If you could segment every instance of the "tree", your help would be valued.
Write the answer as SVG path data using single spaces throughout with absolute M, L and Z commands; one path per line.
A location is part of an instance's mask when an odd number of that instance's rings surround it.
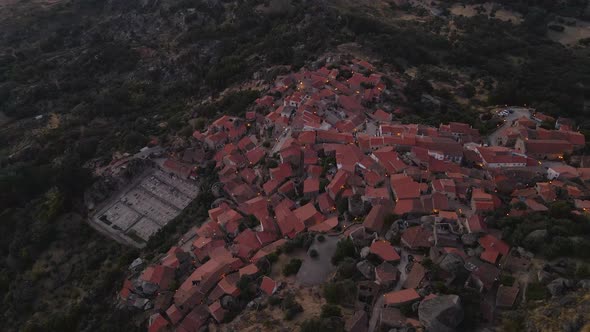
M 569 218 L 571 215 L 571 211 L 573 210 L 573 206 L 567 201 L 557 201 L 553 203 L 552 203 L 549 208 L 549 214 L 554 218 Z
M 338 279 L 349 279 L 354 277 L 358 272 L 357 268 L 356 267 L 356 262 L 353 258 L 349 257 L 345 257 L 338 265 L 337 274 Z
M 398 218 L 399 220 L 399 216 L 395 214 L 391 213 L 388 213 L 384 218 L 384 229 L 389 229 Z
M 138 132 L 132 131 L 126 135 L 123 141 L 123 145 L 126 151 L 135 151 L 139 150 L 139 148 L 143 147 L 147 144 L 148 140 L 148 138 Z
M 284 276 L 289 276 L 297 273 L 302 265 L 302 261 L 301 260 L 296 258 L 292 258 L 288 264 L 284 266 L 282 272 Z
M 344 332 L 344 322 L 339 316 L 337 319 L 321 318 L 315 317 L 304 321 L 301 325 L 300 332 Z
M 548 294 L 548 292 L 546 288 L 543 284 L 539 283 L 529 283 L 527 287 L 526 298 L 529 301 L 534 301 L 543 300 L 547 298 Z
M 244 224 L 249 228 L 253 228 L 257 227 L 260 223 L 257 217 L 253 215 L 248 215 L 245 219 Z
M 536 7 L 532 7 L 529 11 L 524 17 L 523 26 L 530 32 L 537 35 L 544 35 L 547 29 L 548 15 L 547 11 L 543 9 Z
M 278 257 L 279 258 L 277 253 L 273 252 L 269 254 L 266 257 L 270 263 L 274 263 L 278 261 Z
M 309 253 L 309 256 L 312 258 L 317 258 L 319 255 L 318 251 L 314 249 L 311 249 Z
M 326 304 L 322 306 L 321 311 L 320 317 L 323 318 L 338 317 L 342 317 L 342 313 L 340 308 L 338 305 L 330 304 Z
M 575 276 L 579 279 L 585 279 L 590 278 L 590 266 L 587 264 L 580 263 L 577 267 Z
M 284 313 L 284 318 L 287 320 L 292 320 L 299 313 L 303 312 L 304 310 L 302 306 L 296 301 L 294 295 L 289 293 L 290 294 L 287 294 L 283 300 L 281 305 Z
M 330 282 L 324 285 L 323 293 L 325 298 L 328 303 L 335 304 L 344 304 L 349 303 L 353 301 L 356 293 L 356 286 L 354 281 L 350 279 L 340 280 L 341 281 Z
M 53 187 L 45 194 L 44 201 L 40 206 L 39 211 L 37 215 L 42 221 L 47 222 L 53 221 L 62 211 L 64 202 L 64 198 L 60 191 L 57 188 Z
M 339 241 L 335 252 L 333 257 L 332 257 L 331 261 L 333 265 L 338 265 L 344 258 L 349 257 L 356 258 L 357 256 L 356 248 L 353 242 L 350 238 L 346 238 Z

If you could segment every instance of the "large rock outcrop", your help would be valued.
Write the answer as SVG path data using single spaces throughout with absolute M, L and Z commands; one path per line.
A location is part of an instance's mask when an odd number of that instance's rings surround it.
M 421 302 L 418 310 L 419 320 L 425 327 L 428 332 L 451 332 L 455 331 L 458 325 L 463 321 L 464 313 L 459 296 L 455 295 L 441 295 Z
M 356 266 L 359 272 L 366 278 L 370 280 L 374 279 L 374 271 L 375 267 L 368 261 L 364 260 L 357 263 Z
M 447 254 L 440 260 L 439 265 L 441 269 L 450 273 L 458 273 L 464 270 L 464 262 L 462 258 L 457 254 L 453 253 L 448 253 L 450 254 Z

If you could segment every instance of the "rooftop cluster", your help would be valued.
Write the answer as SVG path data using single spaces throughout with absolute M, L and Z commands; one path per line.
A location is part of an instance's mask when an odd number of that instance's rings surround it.
M 493 316 L 494 308 L 510 308 L 520 290 L 516 284 L 497 287 L 500 276 L 528 265 L 528 258 L 512 249 L 486 222 L 486 215 L 509 206 L 509 215 L 548 210 L 546 205 L 562 193 L 575 198 L 577 213 L 583 214 L 590 207 L 584 182 L 571 179 L 590 180 L 590 169 L 570 167 L 563 162 L 565 156 L 584 146 L 584 137 L 565 124 L 551 131 L 539 127 L 542 114 L 517 119 L 502 128 L 497 140 L 488 146 L 477 130 L 467 124 L 453 122 L 435 127 L 397 122 L 396 107 L 385 101 L 388 95 L 399 94 L 405 82 L 380 73 L 369 63 L 356 59 L 344 64 L 334 64 L 314 70 L 306 69 L 281 77 L 243 118 L 223 116 L 211 123 L 205 131 L 195 131 L 191 154 L 206 155 L 204 151 L 211 152 L 219 182 L 216 188 L 217 199 L 209 211 L 209 220 L 191 231 L 162 258 L 126 282 L 120 296 L 125 303 L 143 308 L 149 301 L 155 309 L 150 320 L 150 332 L 174 327 L 179 331 L 195 331 L 211 319 L 221 324 L 228 311 L 229 298 L 237 298 L 243 289 L 239 285 L 244 278 L 257 287 L 258 295 L 269 296 L 280 290 L 280 282 L 265 276 L 261 262 L 300 234 L 314 232 L 351 240 L 360 253 L 365 246 L 373 258 L 364 283 L 359 283 L 359 294 L 372 293 L 357 300 L 364 309 L 378 303 L 383 306 L 381 324 L 423 326 L 429 324 L 412 318 L 412 311 L 404 310 L 408 305 L 433 301 L 439 295 L 425 283 L 433 263 L 442 268 L 437 273 L 450 283 L 461 283 L 486 294 L 499 294 L 486 313 Z M 190 177 L 196 165 L 206 160 L 171 160 L 163 165 L 182 177 Z M 367 323 L 367 313 L 361 310 L 346 324 L 349 329 Z M 540 179 L 535 186 L 527 186 L 525 179 Z M 503 200 L 506 191 L 513 201 Z

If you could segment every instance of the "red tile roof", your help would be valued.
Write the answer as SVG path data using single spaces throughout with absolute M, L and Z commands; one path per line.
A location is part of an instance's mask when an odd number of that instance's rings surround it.
M 547 207 L 530 198 L 528 198 L 525 200 L 525 204 L 532 210 L 536 212 L 544 212 L 549 210 Z
M 256 235 L 258 239 L 262 245 L 266 245 L 273 242 L 277 240 L 279 236 L 278 233 L 278 229 L 273 219 L 269 217 L 268 217 L 266 222 L 264 224 L 263 231 L 257 232 Z M 272 227 L 269 226 L 270 223 L 272 223 Z
M 240 269 L 239 270 L 239 275 L 240 277 L 245 276 L 253 275 L 257 273 L 259 271 L 256 265 L 254 264 L 250 264 Z
M 277 192 L 284 195 L 289 195 L 289 194 L 294 192 L 295 190 L 295 185 L 293 181 L 291 180 L 289 180 L 286 182 L 278 188 Z
M 484 261 L 488 262 L 492 264 L 496 264 L 497 261 L 500 254 L 497 250 L 491 249 L 485 249 L 480 256 L 480 258 Z
M 300 132 L 298 138 L 298 142 L 303 145 L 310 145 L 315 144 L 316 140 L 316 131 L 314 130 L 310 130 L 308 131 L 304 131 Z
M 246 153 L 246 157 L 251 165 L 257 164 L 259 161 L 263 159 L 266 154 L 266 151 L 262 148 L 258 147 L 251 150 Z
M 323 193 L 318 196 L 317 200 L 319 207 L 320 211 L 323 213 L 329 213 L 334 211 L 335 207 L 334 202 L 327 193 Z
M 120 298 L 124 300 L 126 300 L 132 292 L 131 290 L 133 286 L 130 280 L 128 279 L 127 278 L 124 282 L 123 286 L 119 293 Z
M 209 313 L 206 305 L 198 305 L 190 311 L 190 313 L 185 317 L 177 328 L 176 332 L 198 332 L 200 328 L 204 325 L 209 317 Z
M 220 301 L 218 300 L 209 306 L 208 309 L 212 316 L 218 323 L 222 323 L 226 313 L 226 311 L 221 305 Z
M 583 200 L 575 199 L 574 202 L 575 206 L 577 209 L 586 210 L 590 210 L 590 200 Z
M 398 174 L 390 176 L 390 180 L 392 189 L 397 200 L 411 199 L 415 199 L 420 197 L 420 184 L 414 181 L 409 176 Z
M 150 322 L 151 320 L 148 330 L 148 332 L 162 332 L 166 330 L 170 324 L 169 323 L 161 314 L 158 313 L 154 316 L 150 317 Z
M 344 187 L 349 177 L 349 173 L 343 170 L 339 170 L 334 177 L 330 183 L 326 186 L 326 190 L 330 195 L 331 199 L 335 199 L 336 197 Z
M 373 117 L 378 120 L 386 122 L 387 121 L 391 121 L 392 119 L 392 114 L 386 112 L 381 109 L 379 109 L 373 113 Z
M 472 199 L 474 200 L 478 200 L 482 201 L 487 200 L 492 200 L 492 196 L 484 191 L 483 189 L 479 188 L 474 188 L 472 192 Z
M 351 96 L 339 95 L 337 99 L 338 104 L 344 108 L 346 110 L 350 112 L 355 112 L 364 110 L 364 108 L 361 104 L 359 99 L 358 96 Z M 355 87 L 350 86 L 353 88 Z
M 173 304 L 166 310 L 166 314 L 170 320 L 172 324 L 172 325 L 176 325 L 183 317 L 184 316 L 181 310 L 174 304 Z
M 573 149 L 572 145 L 570 142 L 563 140 L 534 140 L 530 139 L 525 141 L 526 153 L 541 154 L 562 154 Z
M 305 224 L 298 219 L 293 212 L 289 208 L 288 200 L 284 200 L 275 208 L 275 212 L 277 223 L 281 232 L 285 236 L 294 237 L 298 233 L 305 229 Z
M 316 232 L 327 232 L 338 226 L 338 217 L 333 217 L 328 219 L 309 228 L 309 231 Z
M 363 225 L 367 230 L 377 232 L 381 232 L 383 228 L 384 218 L 386 214 L 389 209 L 386 205 L 382 204 L 377 204 L 372 207 L 370 211 L 364 220 Z
M 264 276 L 261 283 L 260 288 L 263 292 L 270 296 L 271 295 L 275 292 L 277 287 L 277 283 L 272 279 L 266 276 Z
M 304 182 L 304 186 L 303 193 L 306 194 L 315 193 L 319 192 L 319 179 L 317 178 L 307 178 Z
M 354 142 L 354 138 L 351 133 L 340 133 L 336 131 L 328 130 L 317 130 L 317 141 L 320 143 L 332 143 L 349 144 Z
M 263 184 L 263 188 L 264 192 L 266 195 L 270 195 L 274 193 L 282 183 L 282 180 L 272 179 Z
M 398 200 L 395 204 L 394 213 L 401 216 L 402 215 L 408 213 L 417 212 L 421 212 L 423 208 L 422 203 L 421 205 L 421 200 L 416 198 L 417 199 L 406 199 Z
M 182 178 L 188 178 L 188 177 L 192 171 L 193 167 L 191 165 L 185 164 L 182 163 L 171 159 L 166 159 L 163 164 L 162 166 L 166 172 L 167 171 L 173 173 L 178 176 Z
M 481 281 L 484 288 L 488 290 L 492 288 L 500 274 L 500 270 L 492 264 L 482 263 L 476 270 L 472 272 L 472 276 Z
M 238 234 L 234 240 L 234 243 L 238 243 L 239 244 L 244 245 L 254 250 L 258 250 L 261 246 L 261 244 L 258 239 L 255 232 L 254 233 L 251 229 L 247 229 Z
M 271 179 L 278 180 L 282 180 L 292 176 L 292 168 L 290 164 L 286 163 L 282 163 L 276 168 L 271 169 L 269 170 Z
M 308 226 L 315 224 L 316 218 L 316 216 L 319 212 L 316 210 L 314 205 L 311 202 L 293 211 L 298 220 Z
M 507 243 L 503 241 L 498 239 L 490 234 L 486 234 L 479 239 L 479 242 L 482 247 L 487 250 L 495 250 L 497 251 L 504 256 L 508 254 L 510 247 Z
M 400 306 L 420 299 L 420 295 L 416 291 L 415 289 L 404 289 L 406 290 L 395 291 L 387 293 L 383 295 L 384 299 L 384 304 L 387 306 Z
M 364 195 L 363 195 L 365 199 L 369 200 L 374 202 L 383 200 L 384 201 L 389 201 L 390 199 L 389 192 L 388 188 L 383 187 L 379 188 L 367 187 Z
M 146 268 L 140 278 L 145 281 L 153 284 L 158 285 L 160 290 L 168 290 L 171 284 L 174 279 L 175 273 L 174 269 L 166 266 L 160 265 L 150 266 Z
M 370 252 L 375 255 L 376 255 L 381 259 L 388 262 L 395 262 L 400 260 L 400 256 L 395 249 L 390 243 L 386 241 L 379 240 L 373 242 L 370 247 Z
M 483 219 L 480 215 L 474 214 L 467 219 L 467 226 L 469 230 L 470 233 L 474 233 L 481 232 L 485 230 L 485 225 L 483 221 Z
M 430 248 L 432 245 L 429 239 L 432 235 L 432 231 L 424 226 L 413 226 L 406 229 L 403 233 L 401 239 L 403 244 L 411 249 L 426 248 Z
M 496 306 L 507 309 L 512 308 L 515 303 L 519 293 L 519 289 L 518 286 L 508 286 L 500 285 L 497 292 L 496 297 Z
M 425 277 L 426 273 L 426 270 L 422 264 L 415 262 L 412 266 L 410 271 L 407 275 L 405 282 L 404 280 L 403 288 L 410 289 L 418 288 L 422 282 Z

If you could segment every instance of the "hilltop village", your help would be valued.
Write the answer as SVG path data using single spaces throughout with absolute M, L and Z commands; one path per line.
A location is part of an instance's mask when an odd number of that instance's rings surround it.
M 463 323 L 474 309 L 481 313 L 481 322 L 493 322 L 499 313 L 523 302 L 528 283 L 539 283 L 530 279 L 534 255 L 523 248 L 511 245 L 489 221 L 492 216 L 518 217 L 538 212 L 547 212 L 556 200 L 566 200 L 574 204 L 573 214 L 583 216 L 590 207 L 587 183 L 590 179 L 590 168 L 568 166 L 568 162 L 585 144 L 585 139 L 568 119 L 558 119 L 523 108 L 506 108 L 494 116 L 503 119 L 495 132 L 486 138 L 466 123 L 444 123 L 437 127 L 401 123 L 398 119 L 406 110 L 395 107 L 390 100 L 401 97 L 405 81 L 383 74 L 367 61 L 352 59 L 277 77 L 275 84 L 242 117 L 222 116 L 191 136 L 192 148 L 165 161 L 161 167 L 170 176 L 186 179 L 197 179 L 199 167 L 213 160 L 218 181 L 211 190 L 216 198 L 205 223 L 195 226 L 170 250 L 150 263 L 136 260 L 119 294 L 120 305 L 145 310 L 150 332 L 171 331 L 195 331 L 225 323 L 246 312 L 281 303 L 287 321 L 309 309 L 297 303 L 293 288 L 330 286 L 340 292 L 334 300 L 325 289 L 326 303 L 341 304 L 344 311 L 336 310 L 330 315 L 340 317 L 344 331 L 379 331 L 411 327 L 418 330 L 451 331 Z M 551 292 L 560 290 L 549 283 L 560 274 L 545 268 L 543 281 Z M 275 262 L 287 260 L 281 273 Z M 355 281 L 351 286 L 342 281 L 344 275 Z M 353 271 L 342 272 L 347 263 Z M 562 289 L 576 286 L 564 283 Z

